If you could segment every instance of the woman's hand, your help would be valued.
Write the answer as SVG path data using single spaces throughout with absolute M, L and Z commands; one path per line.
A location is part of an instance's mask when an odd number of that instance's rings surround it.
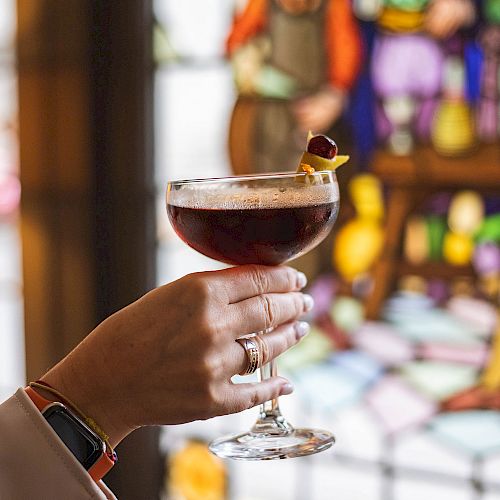
M 342 113 L 346 102 L 346 93 L 340 89 L 330 87 L 320 91 L 313 95 L 298 100 L 293 104 L 292 109 L 299 128 L 302 132 L 313 131 L 317 133 L 326 132 L 336 121 Z
M 233 384 L 230 377 L 246 369 L 247 361 L 245 350 L 234 340 L 243 335 L 273 327 L 277 328 L 265 337 L 269 352 L 267 362 L 298 342 L 307 331 L 307 325 L 295 320 L 312 307 L 312 299 L 298 291 L 306 284 L 305 275 L 287 267 L 243 266 L 220 271 L 192 274 L 155 290 L 105 320 L 74 350 L 42 378 L 74 402 L 110 435 L 111 444 L 115 445 L 134 429 L 144 425 L 181 423 L 244 410 L 292 391 L 291 385 L 280 376 L 258 383 Z
M 459 29 L 463 27 L 469 26 L 475 21 L 475 11 L 474 4 L 469 0 L 432 0 L 427 10 L 424 22 L 424 26 L 427 32 L 432 36 L 439 39 L 444 39 L 450 37 Z

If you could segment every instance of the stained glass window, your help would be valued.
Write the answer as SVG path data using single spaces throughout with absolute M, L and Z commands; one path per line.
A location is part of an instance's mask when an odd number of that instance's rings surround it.
M 500 500 L 500 418 L 498 412 L 481 410 L 443 413 L 440 406 L 444 399 L 476 384 L 488 355 L 496 318 L 494 308 L 458 298 L 452 299 L 446 307 L 436 307 L 429 297 L 413 293 L 395 295 L 388 301 L 381 321 L 364 321 L 362 309 L 350 299 L 334 297 L 338 283 L 326 276 L 309 288 L 316 300 L 316 315 L 310 318 L 314 327 L 307 338 L 280 360 L 280 370 L 293 381 L 296 389 L 292 397 L 281 399 L 284 412 L 294 424 L 330 429 L 336 434 L 337 442 L 331 450 L 308 458 L 261 463 L 224 461 L 228 480 L 227 498 L 234 500 L 360 500 L 439 500 L 446 497 L 455 500 Z M 227 146 L 229 119 L 235 96 L 230 66 L 224 57 L 224 43 L 234 11 L 246 2 L 191 0 L 182 3 L 157 0 L 154 5 L 157 22 L 155 54 L 158 64 L 156 75 L 156 178 L 158 193 L 158 283 L 164 283 L 192 271 L 221 268 L 220 264 L 204 257 L 186 247 L 172 231 L 165 215 L 164 191 L 167 179 L 220 176 L 230 173 Z M 256 409 L 241 414 L 167 428 L 162 438 L 162 446 L 174 459 L 179 450 L 189 450 L 193 441 L 207 442 L 215 437 L 245 429 L 253 423 Z M 336 350 L 325 323 L 325 317 L 344 326 L 349 349 Z M 478 318 L 464 317 L 465 311 L 480 311 Z

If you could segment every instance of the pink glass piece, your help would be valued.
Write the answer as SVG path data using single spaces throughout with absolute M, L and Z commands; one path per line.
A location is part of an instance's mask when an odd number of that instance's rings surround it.
M 417 347 L 417 353 L 418 357 L 423 359 L 459 363 L 474 366 L 478 368 L 483 367 L 488 357 L 489 351 L 486 345 L 479 344 L 471 346 L 459 345 L 455 345 L 447 343 L 439 343 L 427 342 Z
M 495 307 L 487 301 L 466 297 L 453 297 L 448 303 L 447 308 L 450 313 L 461 321 L 466 323 L 471 329 L 475 335 L 485 338 L 489 338 L 495 329 L 498 319 L 497 313 Z
M 390 326 L 384 323 L 372 322 L 366 322 L 353 336 L 353 342 L 356 347 L 370 355 L 384 365 L 389 366 L 398 366 L 412 359 L 414 355 L 413 346 L 408 340 L 400 336 L 396 330 Z
M 388 434 L 394 434 L 412 428 L 419 426 L 427 422 L 436 412 L 437 408 L 436 404 L 427 398 L 421 395 L 408 384 L 395 375 L 389 375 L 380 382 L 367 394 L 366 399 L 380 419 L 385 429 Z

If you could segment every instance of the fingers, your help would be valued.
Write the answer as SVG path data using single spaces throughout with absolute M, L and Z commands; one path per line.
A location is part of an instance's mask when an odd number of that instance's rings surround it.
M 278 326 L 293 321 L 306 312 L 310 311 L 314 305 L 314 301 L 310 295 L 297 292 L 290 292 L 288 293 L 270 293 L 261 295 L 247 299 L 236 304 L 231 305 L 228 317 L 229 326 L 228 331 L 235 339 L 243 335 L 254 333 Z
M 307 280 L 304 274 L 286 266 L 271 267 L 256 265 L 247 265 L 226 269 L 221 271 L 206 273 L 210 278 L 213 289 L 225 294 L 228 304 L 233 304 L 252 297 L 266 293 L 281 293 L 301 290 L 307 284 Z
M 307 322 L 300 321 L 280 326 L 274 330 L 259 337 L 261 345 L 260 351 L 261 355 L 261 366 L 274 359 L 299 342 L 309 331 L 309 326 Z M 232 376 L 237 373 L 243 373 L 246 369 L 248 365 L 248 358 L 242 345 L 235 341 L 230 343 L 227 353 L 229 361 L 225 364 L 228 368 L 228 375 Z
M 258 383 L 231 384 L 227 391 L 229 391 L 226 410 L 229 413 L 239 412 L 253 407 L 283 395 L 287 395 L 293 393 L 293 387 L 288 380 L 281 377 L 273 377 Z

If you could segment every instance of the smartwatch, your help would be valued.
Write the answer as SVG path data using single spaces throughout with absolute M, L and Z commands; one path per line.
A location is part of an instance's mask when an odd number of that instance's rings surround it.
M 51 401 L 46 399 L 30 387 L 26 387 L 25 391 L 51 427 L 84 468 L 95 481 L 99 481 L 111 468 L 117 460 L 116 455 L 96 433 L 76 414 L 63 403 Z

